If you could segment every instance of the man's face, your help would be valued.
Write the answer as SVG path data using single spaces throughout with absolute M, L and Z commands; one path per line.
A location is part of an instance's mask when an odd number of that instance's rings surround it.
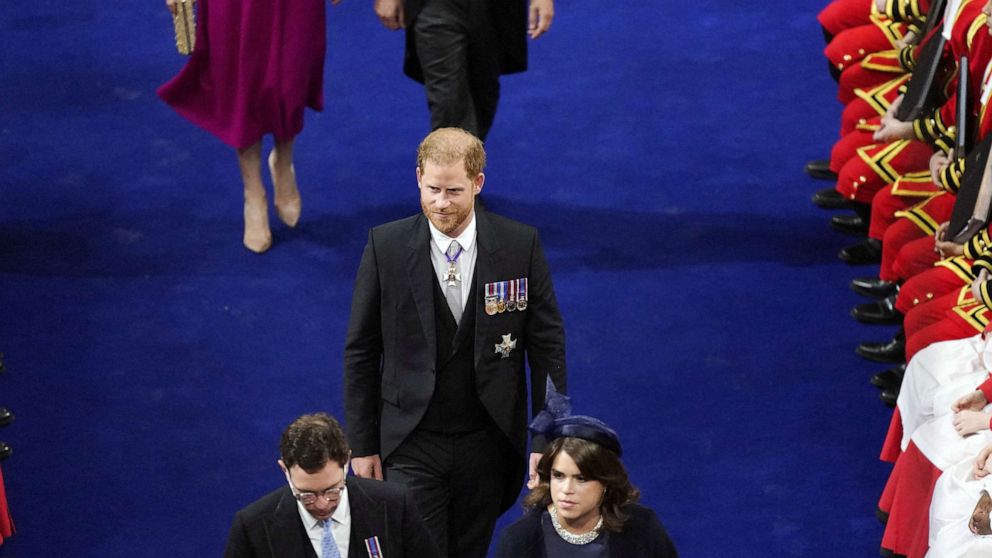
M 322 521 L 330 518 L 334 513 L 340 501 L 340 494 L 334 495 L 329 499 L 323 495 L 328 489 L 344 487 L 346 472 L 337 462 L 330 461 L 320 470 L 314 473 L 308 473 L 297 465 L 287 469 L 281 459 L 279 465 L 286 474 L 295 495 L 302 493 L 313 493 L 317 496 L 315 502 L 311 504 L 304 504 L 305 509 L 315 518 Z
M 481 191 L 485 176 L 481 172 L 474 178 L 468 177 L 462 160 L 449 165 L 440 165 L 427 160 L 423 168 L 417 167 L 417 178 L 422 209 L 425 215 L 436 228 L 450 237 L 456 237 L 464 231 L 468 224 L 474 205 L 475 196 Z

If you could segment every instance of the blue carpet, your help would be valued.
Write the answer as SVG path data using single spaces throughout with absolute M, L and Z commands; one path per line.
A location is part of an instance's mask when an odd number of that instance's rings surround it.
M 324 410 L 340 416 L 342 348 L 354 274 L 368 227 L 417 211 L 413 153 L 428 124 L 422 91 L 401 75 L 402 36 L 382 30 L 368 2 L 349 0 L 329 12 L 326 111 L 309 116 L 296 153 L 305 211 L 298 231 L 275 227 L 275 248 L 260 257 L 241 247 L 241 193 L 234 153 L 188 123 L 157 100 L 153 91 L 184 63 L 173 50 L 169 18 L 160 1 L 92 4 L 37 0 L 0 13 L 0 344 L 9 372 L 0 377 L 0 402 L 19 417 L 0 434 L 16 454 L 2 465 L 18 533 L 0 547 L 1 556 L 175 557 L 220 555 L 234 511 L 283 482 L 275 464 L 281 427 L 303 412 Z M 816 2 L 606 2 L 560 1 L 552 32 L 532 45 L 530 72 L 505 78 L 503 103 L 490 139 L 486 200 L 491 209 L 540 227 L 566 322 L 571 391 L 577 411 L 602 417 L 621 433 L 631 474 L 685 556 L 876 556 L 882 529 L 872 514 L 889 468 L 876 459 L 890 415 L 866 381 L 874 370 L 852 354 L 857 341 L 886 339 L 892 331 L 855 325 L 846 311 L 859 300 L 844 287 L 856 273 L 833 256 L 848 240 L 828 231 L 826 215 L 807 201 L 819 184 L 800 174 L 804 161 L 828 154 L 840 113 L 823 60 Z

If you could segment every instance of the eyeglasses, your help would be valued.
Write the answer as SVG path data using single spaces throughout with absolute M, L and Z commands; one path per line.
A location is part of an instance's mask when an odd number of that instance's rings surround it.
M 331 502 L 339 500 L 343 491 L 345 490 L 345 486 L 330 488 L 319 493 L 311 492 L 294 492 L 294 497 L 305 505 L 311 505 L 317 502 L 318 496 L 324 498 L 327 502 Z
M 311 505 L 317 502 L 318 497 L 322 497 L 326 502 L 333 502 L 339 500 L 345 489 L 344 480 L 342 480 L 339 486 L 326 489 L 320 492 L 303 492 L 298 490 L 292 482 L 287 472 L 286 474 L 287 480 L 292 490 L 293 496 L 304 505 Z

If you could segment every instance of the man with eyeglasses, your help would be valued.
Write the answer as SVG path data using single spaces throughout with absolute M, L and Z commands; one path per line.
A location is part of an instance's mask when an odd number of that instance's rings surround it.
M 226 558 L 368 558 L 439 557 L 440 553 L 431 538 L 410 493 L 401 485 L 368 480 L 347 476 L 350 451 L 341 427 L 335 419 L 323 412 L 300 417 L 287 427 L 281 437 L 279 465 L 288 483 L 236 513 L 225 553 Z

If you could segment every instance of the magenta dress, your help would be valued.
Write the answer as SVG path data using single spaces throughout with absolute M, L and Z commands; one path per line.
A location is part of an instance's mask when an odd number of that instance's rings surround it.
M 234 148 L 246 148 L 260 140 L 264 134 L 271 133 L 279 140 L 290 140 L 303 129 L 305 106 L 320 111 L 323 107 L 323 71 L 325 52 L 325 0 L 197 0 L 196 45 L 188 62 L 178 75 L 158 89 L 158 96 L 184 117 Z

